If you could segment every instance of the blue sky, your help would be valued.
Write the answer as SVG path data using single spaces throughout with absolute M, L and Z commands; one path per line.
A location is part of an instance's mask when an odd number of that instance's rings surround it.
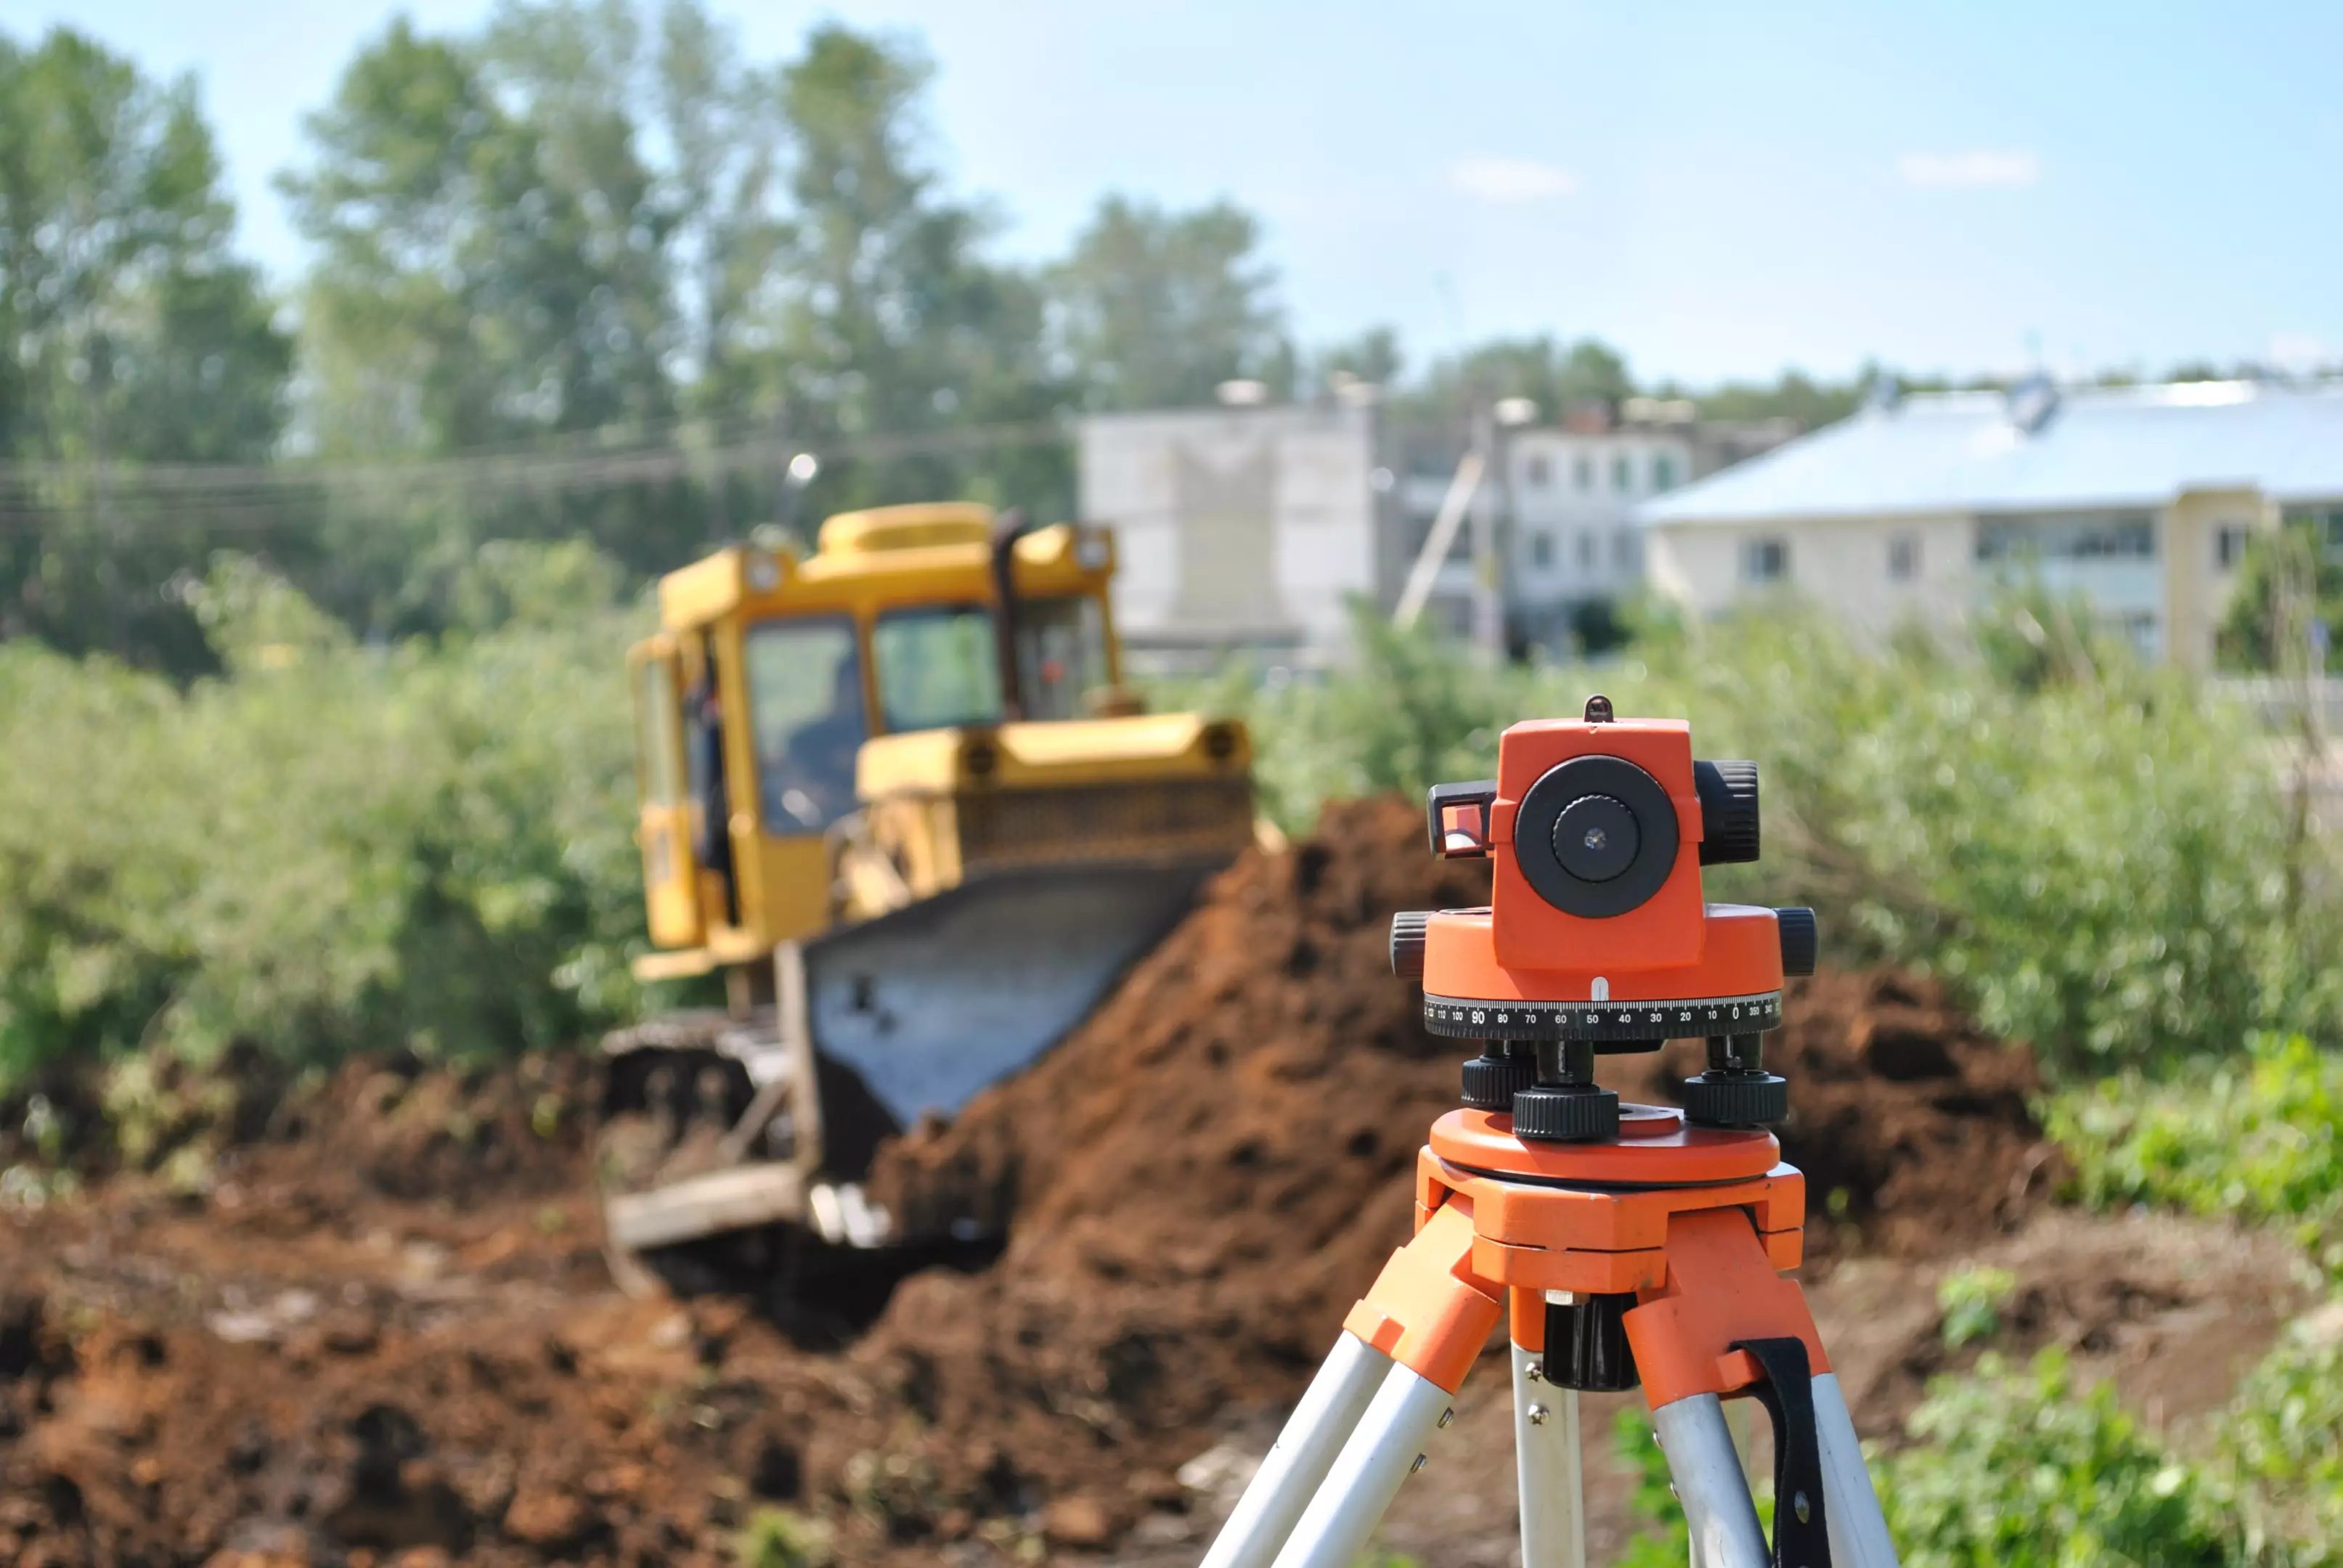
M 1842 375 L 1870 356 L 1914 371 L 2166 366 L 2188 357 L 2343 361 L 2343 6 L 2169 5 L 1423 5 L 1132 0 L 845 0 L 824 5 L 714 0 L 756 55 L 787 53 L 811 21 L 831 16 L 918 35 L 939 67 L 931 110 L 939 153 L 956 186 L 995 203 L 1010 255 L 1053 254 L 1110 189 L 1182 206 L 1225 195 L 1262 216 L 1296 334 L 1308 344 L 1390 322 L 1415 360 L 1498 332 L 1595 333 L 1621 346 L 1640 375 L 1706 382 L 1797 367 Z M 427 27 L 463 27 L 487 14 L 487 1 L 0 0 L 0 26 L 20 39 L 66 18 L 160 72 L 195 71 L 230 165 L 248 250 L 286 280 L 302 259 L 267 178 L 300 156 L 299 116 L 323 100 L 348 54 L 402 7 Z

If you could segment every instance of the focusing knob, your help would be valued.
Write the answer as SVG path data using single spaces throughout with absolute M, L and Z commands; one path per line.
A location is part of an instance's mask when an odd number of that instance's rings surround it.
M 1390 963 L 1394 975 L 1404 980 L 1421 980 L 1423 975 L 1430 911 L 1401 911 L 1393 915 L 1389 942 Z
M 1775 910 L 1784 974 L 1790 977 L 1811 976 L 1815 972 L 1818 955 L 1818 927 L 1815 911 L 1809 908 L 1785 908 Z
M 1694 763 L 1695 790 L 1701 804 L 1704 836 L 1699 856 L 1701 865 L 1756 862 L 1760 855 L 1760 821 L 1758 769 L 1754 760 L 1703 761 Z

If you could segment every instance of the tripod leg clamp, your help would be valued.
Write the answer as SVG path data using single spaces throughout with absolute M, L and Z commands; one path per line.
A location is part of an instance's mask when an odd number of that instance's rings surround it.
M 1659 1293 L 1624 1315 L 1628 1342 L 1652 1409 L 1698 1393 L 1735 1396 L 1759 1382 L 1765 1374 L 1752 1353 L 1741 1347 L 1754 1339 L 1797 1338 L 1805 1346 L 1813 1372 L 1831 1370 L 1809 1310 L 1796 1283 L 1777 1273 L 1747 1214 L 1736 1208 L 1674 1213 L 1669 1218 L 1665 1244 L 1666 1280 Z
M 1472 1271 L 1475 1235 L 1470 1201 L 1457 1197 L 1433 1211 L 1406 1245 L 1394 1252 L 1374 1283 L 1344 1320 L 1344 1330 L 1452 1394 L 1457 1391 L 1502 1313 L 1502 1290 Z

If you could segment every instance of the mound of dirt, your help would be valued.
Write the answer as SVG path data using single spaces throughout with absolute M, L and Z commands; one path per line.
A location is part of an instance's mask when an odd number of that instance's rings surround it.
M 1300 1389 L 1353 1300 L 1409 1227 L 1409 1171 L 1426 1125 L 1454 1102 L 1460 1050 L 1421 1031 L 1415 993 L 1387 972 L 1389 913 L 1483 900 L 1482 869 L 1428 859 L 1414 809 L 1389 801 L 1330 808 L 1316 836 L 1285 852 L 1248 854 L 1075 1037 L 1027 1074 L 979 1098 L 953 1125 L 923 1127 L 885 1153 L 875 1194 L 907 1217 L 1006 1223 L 1008 1250 L 980 1275 L 932 1271 L 906 1281 L 863 1338 L 839 1353 L 809 1352 L 733 1301 L 629 1302 L 608 1286 L 588 1192 L 589 1060 L 556 1057 L 469 1075 L 359 1063 L 236 1122 L 199 1191 L 124 1175 L 0 1228 L 0 1561 L 54 1563 L 729 1563 L 736 1530 L 759 1506 L 788 1506 L 853 1561 L 1102 1546 L 1189 1506 L 1173 1471 L 1224 1432 L 1231 1410 L 1272 1411 Z M 1784 1140 L 1831 1223 L 1810 1227 L 1817 1244 L 1920 1254 L 2006 1222 L 2041 1189 L 2025 1058 L 1981 1038 L 1927 986 L 1898 977 L 1834 975 L 1805 983 L 1774 1048 L 1799 1110 Z M 1671 1063 L 1616 1058 L 1620 1085 L 1656 1092 Z
M 1851 1242 L 1846 1227 L 1858 1229 L 1861 1251 L 1926 1257 L 2009 1228 L 2056 1187 L 2060 1173 L 2054 1147 L 2040 1138 L 2029 1105 L 2044 1087 L 2030 1052 L 1983 1034 L 1933 980 L 1897 971 L 1825 971 L 1789 986 L 1784 1027 L 1766 1038 L 1765 1065 L 1789 1079 L 1792 1118 L 1776 1131 L 1787 1160 L 1805 1172 L 1809 1187 L 1809 1256 L 1825 1260 Z M 1705 1065 L 1700 1041 L 1674 1041 L 1653 1056 L 1611 1060 L 1603 1075 L 1632 1098 L 1674 1103 L 1675 1084 Z

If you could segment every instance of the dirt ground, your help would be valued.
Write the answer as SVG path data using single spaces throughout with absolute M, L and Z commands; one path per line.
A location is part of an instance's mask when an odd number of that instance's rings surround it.
M 1383 953 L 1389 912 L 1484 898 L 1473 869 L 1428 860 L 1413 810 L 1389 802 L 1333 809 L 1312 840 L 1242 860 L 1077 1036 L 1031 1072 L 890 1150 L 872 1186 L 898 1212 L 1008 1223 L 1008 1249 L 983 1271 L 916 1273 L 847 1344 L 795 1339 L 737 1298 L 636 1302 L 611 1288 L 588 1189 L 594 1081 L 582 1054 L 468 1074 L 354 1063 L 323 1083 L 248 1095 L 200 1180 L 93 1171 L 82 1197 L 10 1209 L 0 1227 L 0 1562 L 47 1563 L 728 1563 L 742 1524 L 761 1509 L 788 1509 L 800 1546 L 852 1561 L 1191 1561 L 1358 1292 L 1407 1229 L 1407 1173 L 1425 1124 L 1453 1102 L 1458 1050 L 1424 1036 Z M 1928 984 L 1898 975 L 1835 973 L 1801 984 L 1769 1055 L 1794 1081 L 1785 1151 L 1811 1177 L 1809 1290 L 1865 1432 L 1892 1442 L 1930 1373 L 1943 1369 L 1936 1283 L 1972 1261 L 2010 1269 L 2019 1282 L 1999 1350 L 2063 1344 L 2162 1423 L 2207 1412 L 2302 1299 L 2289 1258 L 2265 1240 L 2156 1216 L 2097 1221 L 2050 1204 L 2058 1171 L 2026 1110 L 2035 1081 L 2026 1055 L 1980 1037 Z M 1512 1454 L 1503 1361 L 1476 1372 L 1431 1468 L 1387 1522 L 1388 1543 L 1434 1565 L 1510 1562 Z M 1587 1401 L 1593 1549 L 1604 1561 L 1630 1530 L 1608 1432 L 1614 1401 Z M 1656 1099 L 1680 1061 L 1626 1057 L 1604 1069 L 1626 1092 Z

